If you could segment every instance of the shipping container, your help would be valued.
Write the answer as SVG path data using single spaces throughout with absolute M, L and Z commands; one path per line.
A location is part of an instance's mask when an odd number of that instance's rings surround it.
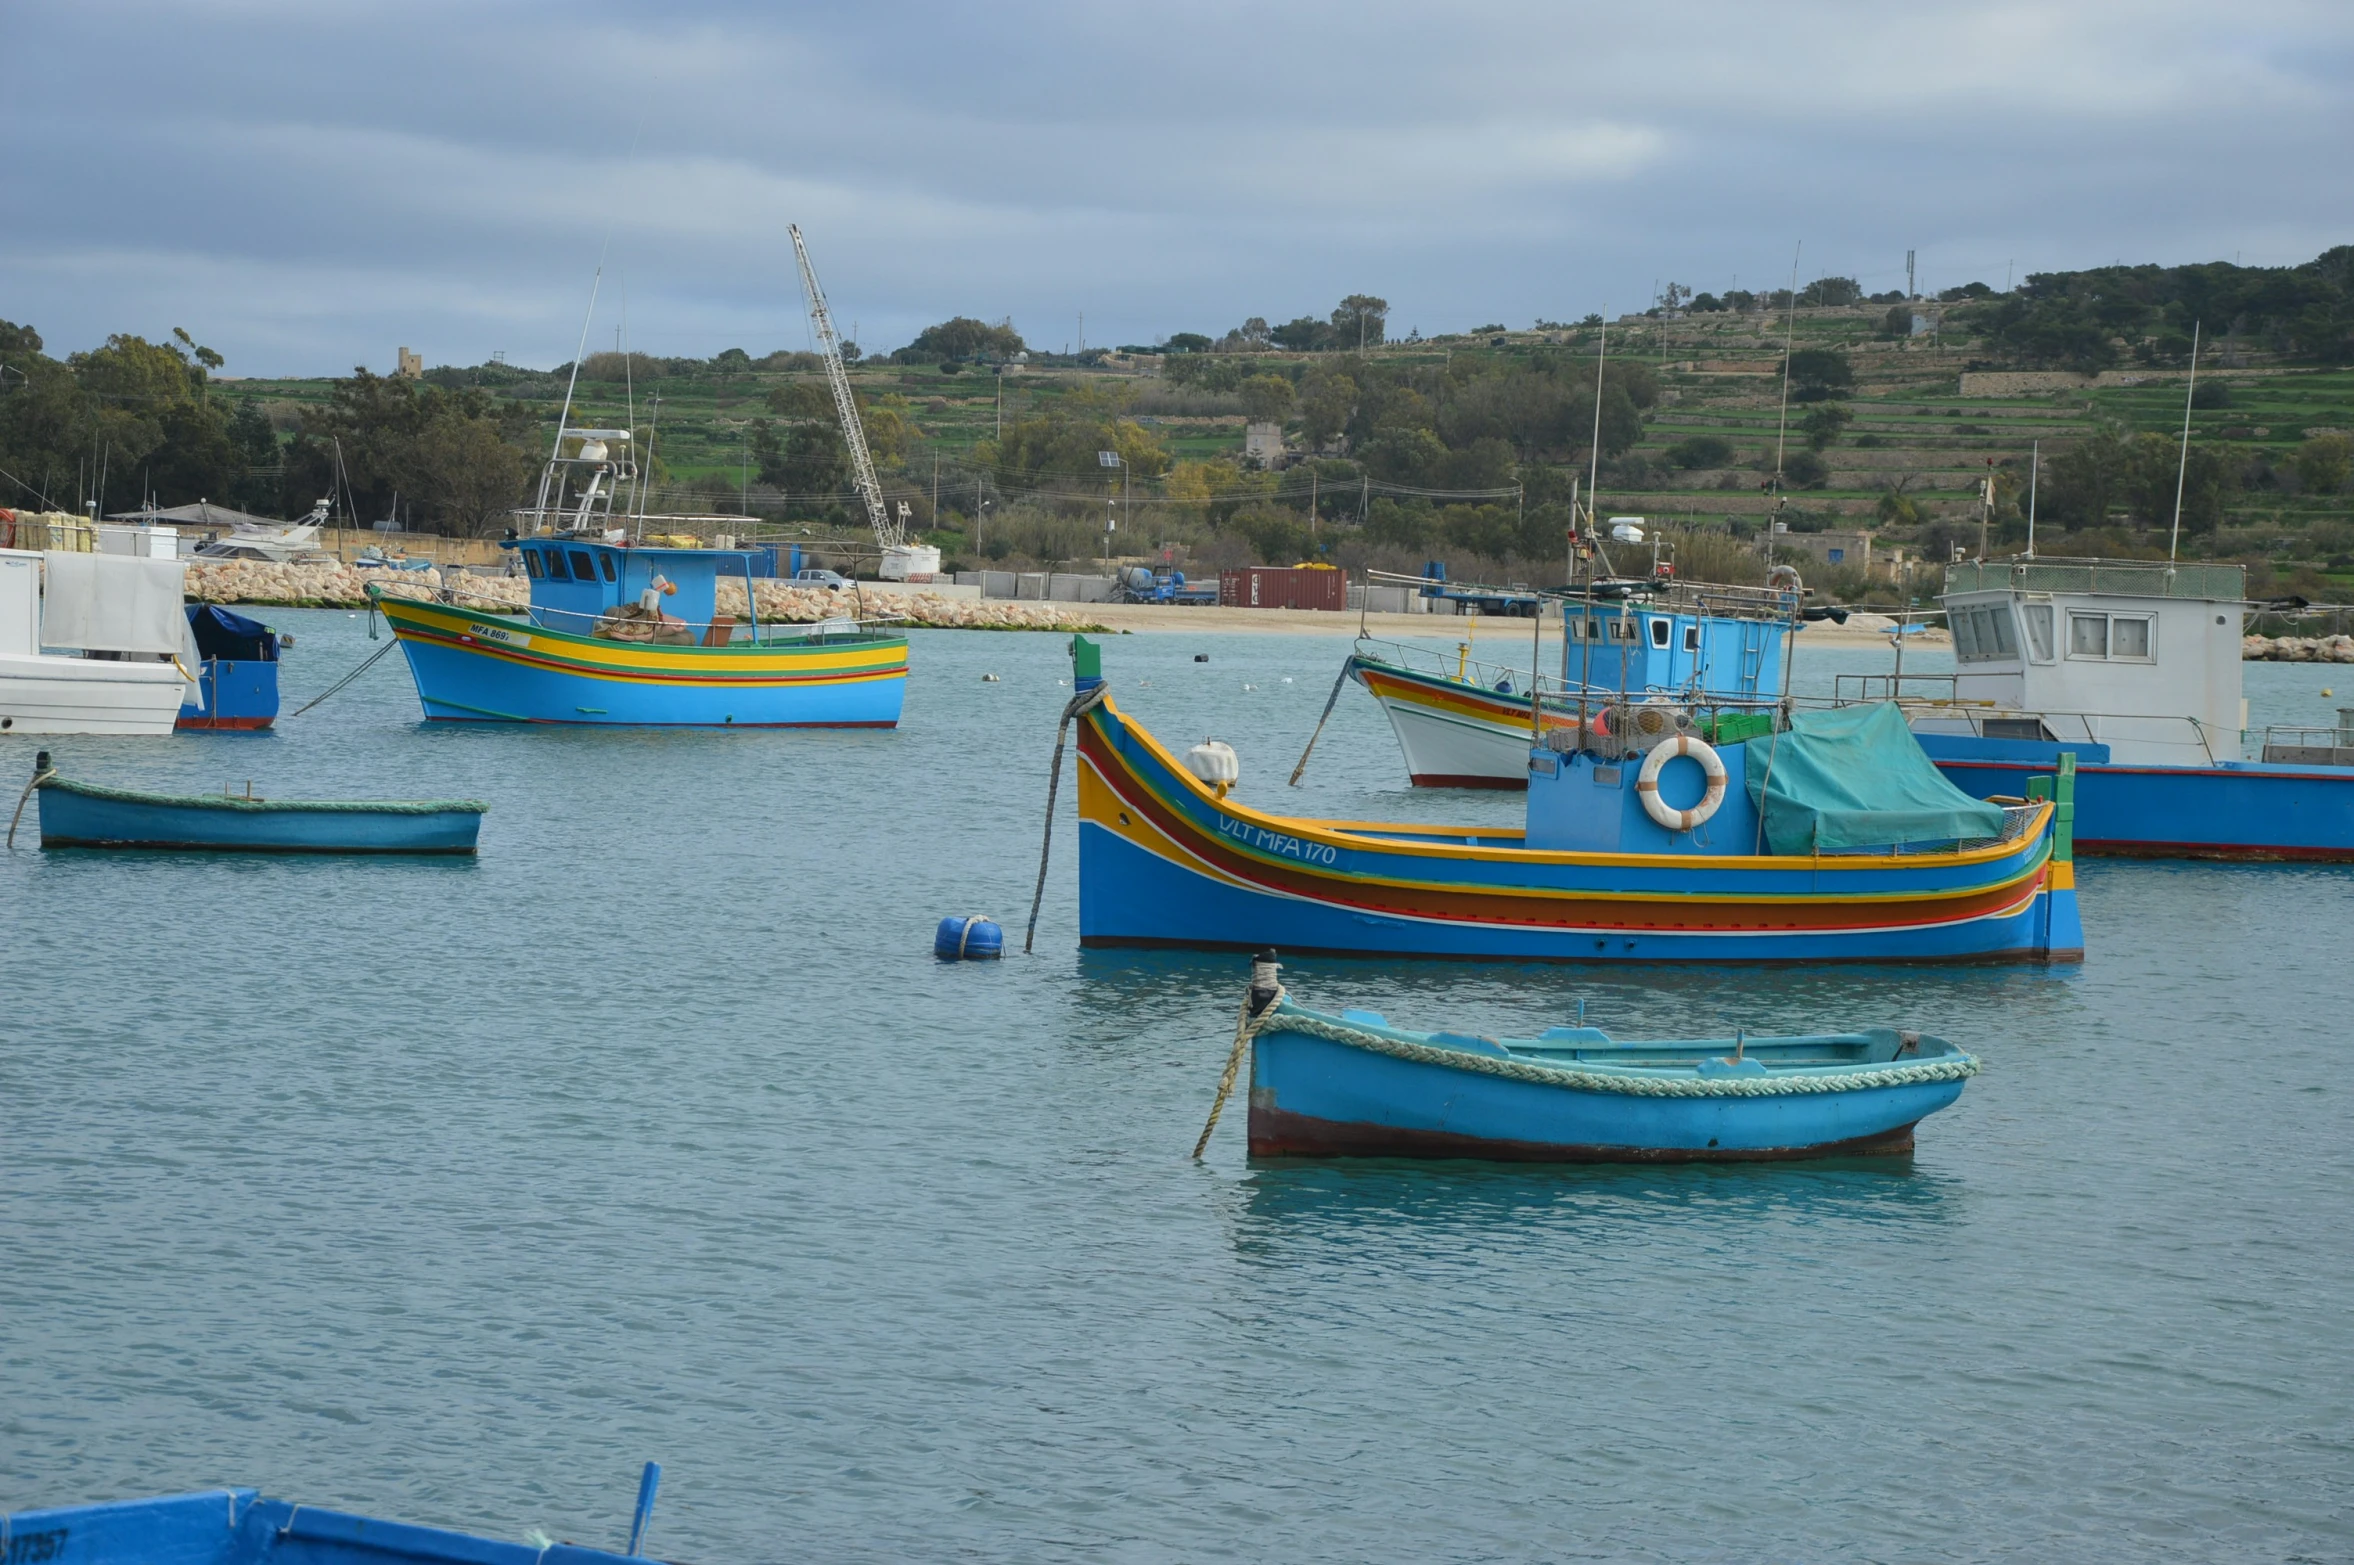
M 1251 567 L 1220 572 L 1219 603 L 1227 606 L 1343 611 L 1347 608 L 1347 573 L 1336 568 L 1304 567 Z

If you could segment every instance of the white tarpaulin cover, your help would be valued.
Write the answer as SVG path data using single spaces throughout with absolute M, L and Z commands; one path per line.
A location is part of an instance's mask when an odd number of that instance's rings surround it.
M 181 655 L 188 632 L 183 607 L 185 566 L 176 560 L 53 551 L 44 553 L 44 598 L 41 641 L 47 647 L 157 655 Z

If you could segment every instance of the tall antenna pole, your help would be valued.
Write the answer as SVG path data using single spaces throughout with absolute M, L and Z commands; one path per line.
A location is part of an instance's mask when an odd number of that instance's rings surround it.
M 840 341 L 798 225 L 788 225 L 808 306 L 810 320 L 829 379 L 845 444 L 851 456 L 854 482 L 865 505 L 871 528 L 884 551 L 904 547 L 905 537 L 884 504 L 840 350 Z
M 2169 551 L 2169 564 L 2174 564 L 2178 547 L 2187 464 L 2187 449 L 2191 422 L 2192 400 L 2195 395 L 2196 370 L 2201 322 L 2195 322 L 2189 381 L 2186 389 L 2185 410 L 2178 462 L 2178 478 Z
M 2039 475 L 2039 439 L 2031 444 L 2031 464 L 2030 501 L 2027 523 L 2026 558 L 2034 558 L 2034 539 L 2036 519 L 2036 500 Z
M 1596 387 L 1590 471 L 1586 510 L 1589 531 L 1596 525 L 1598 484 L 1599 443 L 1603 390 L 1603 381 L 1606 364 L 1607 325 L 1606 318 L 1602 324 L 1598 346 Z
M 1791 371 L 1790 358 L 1794 340 L 1794 319 L 1796 296 L 1796 281 L 1803 241 L 1795 248 L 1790 288 L 1787 298 L 1786 315 L 1785 365 L 1781 394 L 1780 425 L 1777 438 L 1775 477 L 1777 497 L 1781 493 Z

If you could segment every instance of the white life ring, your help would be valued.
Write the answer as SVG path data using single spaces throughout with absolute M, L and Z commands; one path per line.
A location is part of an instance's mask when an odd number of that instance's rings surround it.
M 1654 747 L 1646 756 L 1639 773 L 1637 787 L 1645 811 L 1657 824 L 1672 831 L 1689 831 L 1711 819 L 1722 804 L 1728 785 L 1728 773 L 1717 750 L 1695 734 L 1683 733 Z M 1679 810 L 1666 805 L 1658 793 L 1658 778 L 1667 761 L 1677 756 L 1691 756 L 1702 768 L 1707 780 L 1703 798 L 1692 808 Z

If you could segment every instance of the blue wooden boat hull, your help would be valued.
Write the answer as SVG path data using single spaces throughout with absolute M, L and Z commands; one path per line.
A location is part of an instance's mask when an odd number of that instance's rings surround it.
M 1912 1150 L 1914 1125 L 1959 1098 L 1964 1079 L 1927 1080 L 1847 1091 L 1714 1096 L 1647 1096 L 1531 1082 L 1477 1069 L 1484 1056 L 1466 1055 L 1461 1065 L 1393 1057 L 1334 1039 L 1281 1029 L 1281 1020 L 1253 1040 L 1248 1143 L 1253 1156 L 1383 1156 L 1579 1162 L 1753 1161 L 1828 1156 L 1893 1154 Z
M 174 726 L 182 730 L 257 731 L 270 728 L 279 712 L 279 663 L 273 660 L 239 660 L 207 658 L 197 672 L 204 703 L 184 702 Z
M 304 807 L 300 802 L 186 799 L 46 784 L 37 791 L 43 848 L 131 848 L 270 853 L 409 854 L 472 854 L 476 851 L 483 806 L 455 801 L 437 808 Z
M 620 1555 L 565 1543 L 541 1548 L 260 1497 L 254 1489 L 241 1489 L 7 1513 L 0 1565 L 386 1565 L 403 1560 L 428 1565 L 646 1565 Z
M 1976 797 L 2024 794 L 2027 777 L 2051 772 L 2062 750 L 2077 753 L 2075 844 L 2093 855 L 2267 861 L 2354 861 L 2354 768 L 2234 761 L 2210 767 L 2122 766 L 2107 762 L 2107 747 L 1923 733 L 1916 735 L 1924 751 L 1954 785 Z

